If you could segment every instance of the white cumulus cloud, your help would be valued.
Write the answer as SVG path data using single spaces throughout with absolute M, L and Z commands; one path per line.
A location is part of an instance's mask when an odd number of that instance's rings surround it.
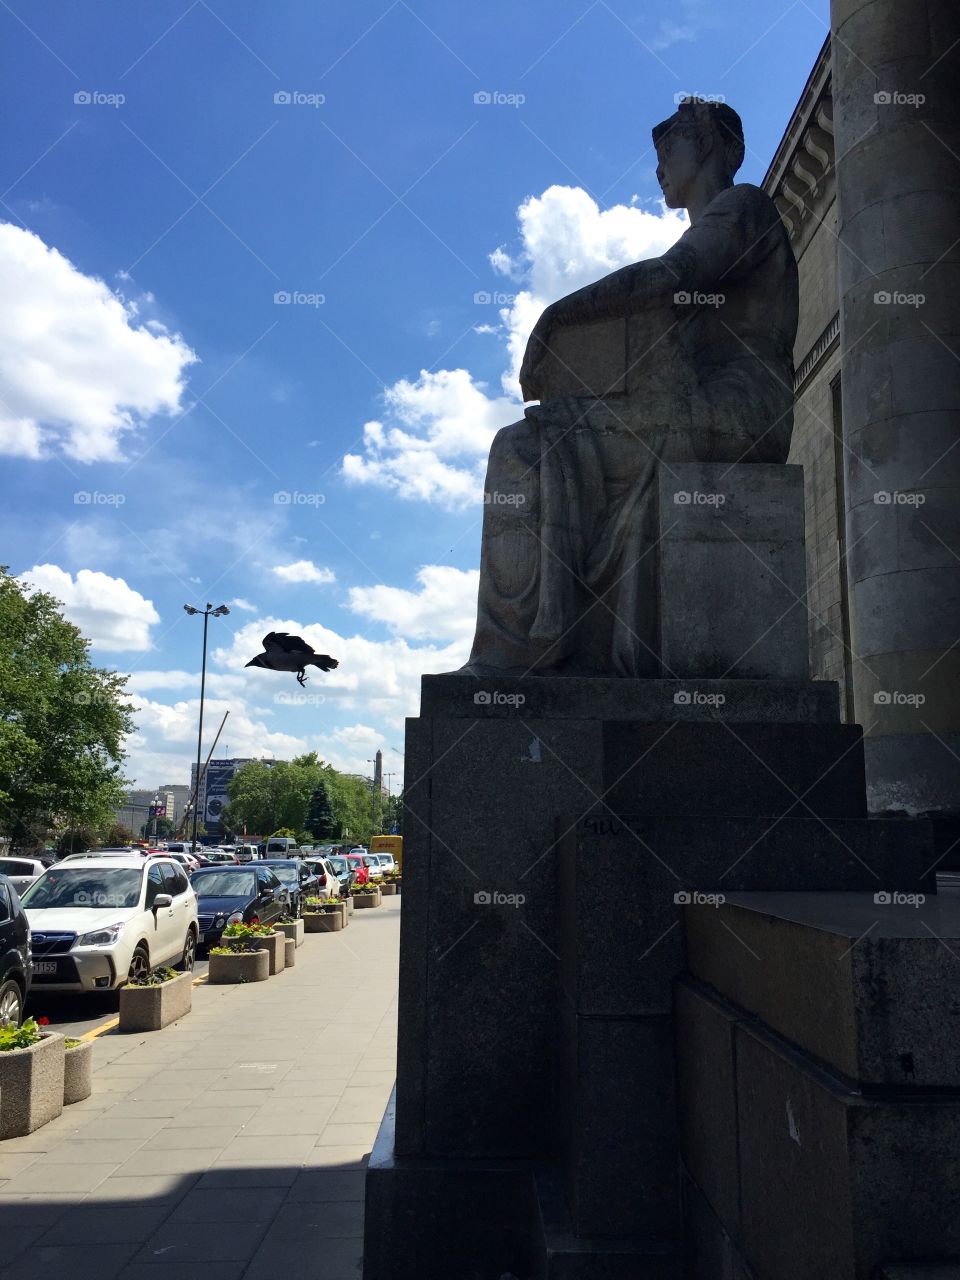
M 304 559 L 285 565 L 274 565 L 272 571 L 275 576 L 286 582 L 299 583 L 329 584 L 335 581 L 335 574 L 327 568 L 320 568 L 310 560 Z
M 448 566 L 429 565 L 421 567 L 416 576 L 421 589 L 414 591 L 383 585 L 350 588 L 349 599 L 351 611 L 380 622 L 394 634 L 415 640 L 467 641 L 472 639 L 475 624 L 479 578 L 479 570 L 464 571 Z
M 122 303 L 103 281 L 86 275 L 33 233 L 10 224 L 0 224 L 0 381 L 4 388 L 0 405 L 0 452 L 36 459 L 58 450 L 81 462 L 110 461 L 122 458 L 122 438 L 151 415 L 179 410 L 185 369 L 197 358 L 181 338 L 155 322 L 137 324 L 136 306 Z
M 455 509 L 480 499 L 488 449 L 496 431 L 521 416 L 518 371 L 529 335 L 545 305 L 629 263 L 664 253 L 688 226 L 686 214 L 661 207 L 656 213 L 633 205 L 617 205 L 603 211 L 583 188 L 556 185 L 524 201 L 517 212 L 521 244 L 514 254 L 501 245 L 488 256 L 493 269 L 524 286 L 498 315 L 508 363 L 502 378 L 502 394 L 496 397 L 466 369 L 423 371 L 415 382 L 403 378 L 385 391 L 385 420 L 365 423 L 363 453 L 346 455 L 341 471 L 348 482 L 371 484 L 395 492 L 398 496 Z
M 20 576 L 30 588 L 47 592 L 63 603 L 65 616 L 99 649 L 107 651 L 142 651 L 151 648 L 150 627 L 160 622 L 160 616 L 151 602 L 120 578 L 83 568 L 74 576 L 52 563 L 35 566 Z

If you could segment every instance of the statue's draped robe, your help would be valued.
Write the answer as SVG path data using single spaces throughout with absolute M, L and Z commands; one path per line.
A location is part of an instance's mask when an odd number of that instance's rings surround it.
M 721 192 L 666 256 L 615 272 L 590 291 L 595 312 L 584 321 L 626 320 L 626 389 L 622 394 L 545 397 L 517 423 L 499 432 L 491 449 L 486 482 L 477 629 L 468 669 L 478 672 L 647 676 L 658 674 L 655 554 L 652 505 L 656 468 L 675 462 L 786 462 L 792 428 L 793 346 L 797 323 L 797 270 L 789 242 L 773 202 L 759 189 L 744 183 Z

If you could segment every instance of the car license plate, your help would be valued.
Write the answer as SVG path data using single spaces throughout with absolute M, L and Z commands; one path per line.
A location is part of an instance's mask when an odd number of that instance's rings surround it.
M 57 961 L 35 961 L 33 965 L 33 973 L 40 975 L 49 975 L 57 973 Z

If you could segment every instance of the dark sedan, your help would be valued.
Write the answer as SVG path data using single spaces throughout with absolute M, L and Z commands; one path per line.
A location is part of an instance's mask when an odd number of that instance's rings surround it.
M 270 868 L 290 892 L 293 909 L 292 913 L 298 918 L 303 915 L 303 905 L 306 898 L 320 896 L 321 888 L 317 875 L 309 866 L 299 859 L 266 859 L 258 862 L 256 866 Z
M 291 894 L 270 868 L 259 864 L 237 867 L 219 866 L 198 870 L 190 879 L 197 898 L 198 919 L 201 945 L 209 947 L 218 943 L 228 923 L 255 923 L 272 924 L 286 913 L 292 914 Z
M 0 875 L 0 1026 L 7 1024 L 18 1026 L 22 1023 L 25 1000 L 30 988 L 32 972 L 29 938 L 30 934 L 29 925 L 15 889 L 5 876 Z

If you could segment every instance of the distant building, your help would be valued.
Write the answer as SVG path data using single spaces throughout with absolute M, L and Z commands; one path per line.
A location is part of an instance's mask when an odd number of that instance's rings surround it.
M 166 811 L 165 815 L 177 828 L 181 820 L 191 793 L 191 787 L 186 784 L 165 784 L 160 787 L 160 795 L 167 798 Z
M 229 801 L 228 785 L 240 768 L 251 763 L 262 763 L 270 766 L 277 762 L 272 759 L 257 761 L 251 758 L 231 758 L 229 759 L 211 759 L 204 774 L 200 789 L 199 802 L 200 821 L 209 836 L 217 837 L 223 834 L 220 823 L 220 814 Z M 194 789 L 196 778 L 196 764 L 191 765 L 191 795 Z

